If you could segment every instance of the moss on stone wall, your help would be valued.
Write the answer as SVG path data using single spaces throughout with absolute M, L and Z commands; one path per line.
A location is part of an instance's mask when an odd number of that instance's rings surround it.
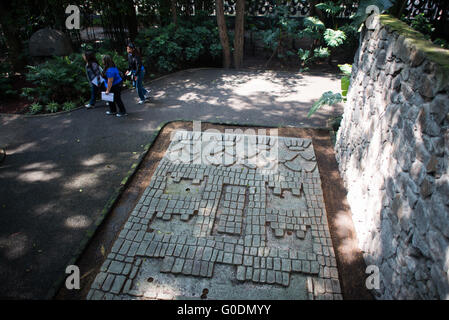
M 415 46 L 417 50 L 419 50 L 423 52 L 429 60 L 438 64 L 443 68 L 449 70 L 449 50 L 439 47 L 430 41 L 425 38 L 423 34 L 413 29 L 404 22 L 397 19 L 389 15 L 380 15 L 380 22 L 385 26 L 394 31 L 395 31 L 409 40 L 411 44 Z

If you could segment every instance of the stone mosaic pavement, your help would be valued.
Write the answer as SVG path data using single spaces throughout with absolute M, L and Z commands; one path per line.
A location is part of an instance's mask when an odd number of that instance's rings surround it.
M 335 256 L 329 232 L 319 172 L 311 139 L 277 137 L 272 131 L 269 135 L 251 135 L 240 133 L 218 133 L 177 131 L 142 196 L 115 242 L 90 289 L 87 299 L 230 299 L 342 299 Z

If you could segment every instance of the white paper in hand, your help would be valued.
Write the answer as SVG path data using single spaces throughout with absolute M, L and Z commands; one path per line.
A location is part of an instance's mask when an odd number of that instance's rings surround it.
M 94 78 L 91 82 L 93 82 L 91 83 L 98 87 L 101 83 L 105 82 L 105 81 L 104 79 L 100 77 L 100 84 L 97 79 L 98 78 Z
M 102 92 L 102 96 L 101 100 L 106 101 L 113 102 L 114 100 L 114 94 L 112 93 L 107 94 L 104 92 Z

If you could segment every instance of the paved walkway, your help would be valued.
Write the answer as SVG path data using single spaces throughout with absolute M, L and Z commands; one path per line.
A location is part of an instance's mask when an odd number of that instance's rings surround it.
M 155 81 L 150 85 L 154 99 L 150 104 L 137 105 L 137 94 L 132 91 L 124 93 L 124 101 L 129 113 L 127 118 L 108 117 L 104 113 L 106 107 L 100 106 L 92 110 L 78 110 L 71 113 L 46 117 L 0 116 L 0 146 L 6 146 L 8 156 L 0 166 L 0 284 L 0 298 L 44 298 L 56 279 L 64 273 L 65 267 L 91 224 L 100 213 L 103 207 L 132 164 L 150 141 L 158 125 L 162 122 L 178 119 L 183 119 L 265 125 L 324 127 L 334 108 L 325 108 L 308 120 L 306 115 L 312 103 L 325 91 L 339 89 L 339 80 L 331 76 L 306 76 L 283 72 L 231 71 L 216 69 L 205 69 L 180 72 Z

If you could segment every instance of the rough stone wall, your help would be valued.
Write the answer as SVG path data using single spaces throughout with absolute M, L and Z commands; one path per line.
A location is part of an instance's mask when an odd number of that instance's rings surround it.
M 370 31 L 366 29 L 362 34 L 359 48 L 354 61 L 350 88 L 342 122 L 337 135 L 336 155 L 341 175 L 348 191 L 347 198 L 351 208 L 360 248 L 363 252 L 367 265 L 377 265 L 380 271 L 380 289 L 373 292 L 378 299 L 449 299 L 449 174 L 448 170 L 449 154 L 449 84 L 446 67 L 425 53 L 428 49 L 422 50 L 390 24 L 385 23 L 381 18 Z

